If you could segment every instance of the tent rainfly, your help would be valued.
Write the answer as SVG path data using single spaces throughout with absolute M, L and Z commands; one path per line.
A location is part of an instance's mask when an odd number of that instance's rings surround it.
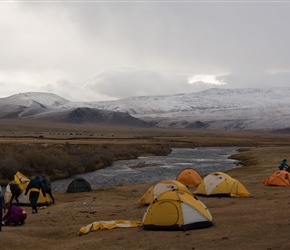
M 271 175 L 271 176 L 263 180 L 263 184 L 265 185 L 274 186 L 279 186 L 290 187 L 290 179 L 289 177 L 290 173 L 284 170 L 280 170 L 275 172 Z

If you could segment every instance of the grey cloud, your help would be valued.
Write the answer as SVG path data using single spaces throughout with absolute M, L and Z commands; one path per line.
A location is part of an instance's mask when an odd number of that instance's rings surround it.
M 188 75 L 170 73 L 161 73 L 154 71 L 133 69 L 131 68 L 116 68 L 112 69 L 105 70 L 99 73 L 86 83 L 84 87 L 85 89 L 90 90 L 104 94 L 113 98 L 122 98 L 130 96 L 153 95 L 166 95 L 186 92 L 190 92 L 195 90 L 195 86 L 188 84 L 187 79 L 188 79 Z
M 290 72 L 279 72 L 275 73 L 267 72 L 259 70 L 252 70 L 248 69 L 247 71 L 235 71 L 234 73 L 227 75 L 219 77 L 219 79 L 224 81 L 227 83 L 224 87 L 235 88 L 250 88 L 254 87 L 256 88 L 263 87 L 267 88 L 272 87 L 289 87 L 290 79 Z
M 275 64 L 288 67 L 289 57 L 288 46 L 290 41 L 287 29 L 290 5 L 265 3 L 141 3 L 130 3 L 124 4 L 118 3 L 102 4 L 81 5 L 68 6 L 73 14 L 71 15 L 86 38 L 98 45 L 102 45 L 109 53 L 111 49 L 112 54 L 102 55 L 105 62 L 109 57 L 119 66 L 133 66 L 132 62 L 138 64 L 139 68 L 158 70 L 198 71 L 197 73 L 219 73 L 235 66 L 237 67 L 250 64 L 263 66 L 268 68 Z
M 288 84 L 290 67 L 290 35 L 288 31 L 290 3 L 247 2 L 160 2 L 156 3 L 148 2 L 110 2 L 63 2 L 54 3 L 18 3 L 7 5 L 0 9 L 0 29 L 1 33 L 0 46 L 0 76 L 9 76 L 9 79 L 2 78 L 2 83 L 12 82 L 16 93 L 21 83 L 16 84 L 21 71 L 26 77 L 21 81 L 30 86 L 29 91 L 48 88 L 48 81 L 52 84 L 53 90 L 73 98 L 83 98 L 88 100 L 100 98 L 117 98 L 138 95 L 172 94 L 202 90 L 213 85 L 203 83 L 187 84 L 187 77 L 200 74 L 217 75 L 228 84 L 221 87 L 235 88 L 256 86 L 261 87 Z M 62 84 L 60 79 L 66 79 L 71 85 Z M 91 74 L 96 76 L 89 81 Z M 275 74 L 266 72 L 280 72 Z M 114 70 L 104 70 L 109 68 Z

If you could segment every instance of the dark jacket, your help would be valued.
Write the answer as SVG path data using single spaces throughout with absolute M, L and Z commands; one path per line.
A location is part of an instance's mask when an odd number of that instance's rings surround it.
M 45 190 L 51 190 L 51 183 L 50 179 L 46 176 L 44 176 L 42 180 L 42 181 L 44 185 Z
M 12 195 L 16 196 L 17 197 L 21 194 L 21 190 L 19 186 L 17 184 L 13 183 L 9 183 L 10 188 Z
M 287 161 L 283 160 L 282 161 L 279 167 L 280 170 L 283 170 L 289 167 L 286 162 Z
M 5 213 L 6 208 L 4 195 L 1 191 L 0 194 L 0 207 L 1 211 L 3 208 Z
M 42 182 L 40 179 L 40 175 L 38 174 L 37 174 L 34 179 L 32 179 L 29 183 L 26 188 L 25 195 L 27 195 L 27 194 L 30 189 L 38 189 L 39 192 L 41 190 L 45 198 L 46 196 L 46 194 L 43 183 Z M 30 190 L 32 191 L 34 190 Z

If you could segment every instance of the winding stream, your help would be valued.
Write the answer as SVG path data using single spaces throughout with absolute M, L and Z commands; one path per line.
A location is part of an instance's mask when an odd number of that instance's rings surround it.
M 236 153 L 237 147 L 202 147 L 200 148 L 173 148 L 171 153 L 166 156 L 155 156 L 141 157 L 131 160 L 122 160 L 114 162 L 112 166 L 92 172 L 76 175 L 86 179 L 90 184 L 92 188 L 97 188 L 110 187 L 118 185 L 126 185 L 146 183 L 155 183 L 167 179 L 175 179 L 181 170 L 185 168 L 192 168 L 199 172 L 202 176 L 217 171 L 224 172 L 233 168 L 237 167 L 237 161 L 227 158 L 231 155 Z M 69 184 L 74 178 L 67 178 L 69 179 L 60 180 L 52 182 L 53 192 L 65 192 Z

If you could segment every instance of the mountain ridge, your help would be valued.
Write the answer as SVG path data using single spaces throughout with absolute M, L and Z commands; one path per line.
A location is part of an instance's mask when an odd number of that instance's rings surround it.
M 151 96 L 135 96 L 113 101 L 87 102 L 74 102 L 70 101 L 51 93 L 37 92 L 32 92 L 22 93 L 3 98 L 0 98 L 0 119 L 6 119 L 10 117 L 16 118 L 37 119 L 49 119 L 55 117 L 68 123 L 73 123 L 77 122 L 82 123 L 87 122 L 96 123 L 101 122 L 127 125 L 164 127 L 210 129 L 237 130 L 254 130 L 252 129 L 278 130 L 290 128 L 290 88 L 274 88 L 264 89 L 258 88 L 228 89 L 213 88 L 199 92 L 183 94 Z M 76 113 L 78 109 L 80 118 Z M 98 119 L 103 115 L 103 120 Z M 117 116 L 114 112 L 119 112 Z

